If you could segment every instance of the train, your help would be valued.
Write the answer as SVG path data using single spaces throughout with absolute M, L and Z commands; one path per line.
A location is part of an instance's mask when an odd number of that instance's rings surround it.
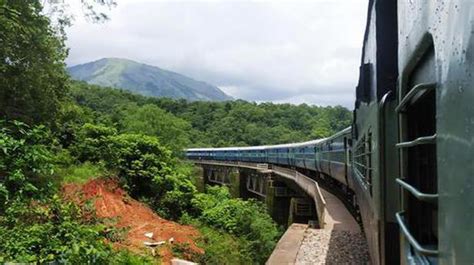
M 351 197 L 358 209 L 369 250 L 371 264 L 474 264 L 474 40 L 474 1 L 458 0 L 443 1 L 413 0 L 369 0 L 366 27 L 363 41 L 358 83 L 355 87 L 355 99 L 352 126 L 330 137 L 307 142 L 267 146 L 187 149 L 186 156 L 191 159 L 242 161 L 274 164 L 304 170 L 309 170 L 327 176 L 341 187 L 341 191 Z
M 192 148 L 186 150 L 186 157 L 191 160 L 239 161 L 246 162 L 275 164 L 286 167 L 310 170 L 324 173 L 334 178 L 344 185 L 348 185 L 348 181 L 350 162 L 348 155 L 350 151 L 349 144 L 351 137 L 351 128 L 349 127 L 332 136 L 327 138 L 298 143 L 293 143 L 277 145 L 238 147 L 208 148 Z

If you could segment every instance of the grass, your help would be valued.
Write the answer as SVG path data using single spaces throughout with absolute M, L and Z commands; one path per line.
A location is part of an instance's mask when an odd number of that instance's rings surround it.
M 99 164 L 94 164 L 89 162 L 85 162 L 85 163 L 77 165 L 73 164 L 63 168 L 58 168 L 57 173 L 62 179 L 62 183 L 75 183 L 82 184 L 88 181 L 108 174 L 107 170 L 103 166 Z
M 130 251 L 122 249 L 116 252 L 114 257 L 112 259 L 110 264 L 113 265 L 134 265 L 153 264 L 157 265 L 161 264 L 161 260 L 147 256 L 145 256 L 130 252 Z
M 254 264 L 253 259 L 250 255 L 249 251 L 247 250 L 248 242 L 240 238 L 207 226 L 200 226 L 199 230 L 203 236 L 197 243 L 197 245 L 205 249 L 205 253 L 200 261 L 205 264 Z

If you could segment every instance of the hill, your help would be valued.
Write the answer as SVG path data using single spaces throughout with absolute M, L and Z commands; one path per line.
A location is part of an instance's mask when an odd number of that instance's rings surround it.
M 93 84 L 124 89 L 136 93 L 147 96 L 158 97 L 181 98 L 193 101 L 224 101 L 233 99 L 217 87 L 201 81 L 197 81 L 183 75 L 153 66 L 140 63 L 128 59 L 110 58 L 105 58 L 99 60 L 71 67 L 68 70 L 72 78 Z

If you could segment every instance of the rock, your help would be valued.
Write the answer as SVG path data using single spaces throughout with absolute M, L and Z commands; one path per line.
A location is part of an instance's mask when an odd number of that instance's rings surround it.
M 368 256 L 367 247 L 364 236 L 361 233 L 344 231 L 315 229 L 307 229 L 296 259 L 296 264 L 356 264 L 367 264 L 369 260 Z
M 171 260 L 171 264 L 174 265 L 198 265 L 198 263 L 196 263 L 189 261 L 184 260 L 176 258 L 174 258 Z

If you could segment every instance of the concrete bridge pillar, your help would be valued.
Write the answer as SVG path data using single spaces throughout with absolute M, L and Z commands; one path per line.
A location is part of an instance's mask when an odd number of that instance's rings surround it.
M 204 192 L 205 190 L 206 180 L 205 167 L 203 166 L 199 166 L 195 165 L 193 168 L 193 172 L 192 173 L 195 179 L 194 185 L 195 184 L 198 191 L 200 192 Z
M 202 180 L 203 186 L 208 185 L 223 185 L 227 186 L 232 197 L 242 197 L 241 180 L 241 172 L 238 168 L 213 165 L 202 165 L 202 171 L 197 170 L 198 174 L 200 174 Z M 245 185 L 242 186 L 245 188 Z
M 271 180 L 267 182 L 267 193 L 265 198 L 265 202 L 269 213 L 276 222 L 280 225 L 287 226 L 288 222 L 291 197 L 292 192 L 284 183 L 271 178 Z
M 294 223 L 302 223 L 307 224 L 314 220 L 313 224 L 317 224 L 318 220 L 317 219 L 317 215 L 315 205 L 313 199 L 306 197 L 292 197 L 290 201 L 289 212 L 288 222 L 288 226 Z

